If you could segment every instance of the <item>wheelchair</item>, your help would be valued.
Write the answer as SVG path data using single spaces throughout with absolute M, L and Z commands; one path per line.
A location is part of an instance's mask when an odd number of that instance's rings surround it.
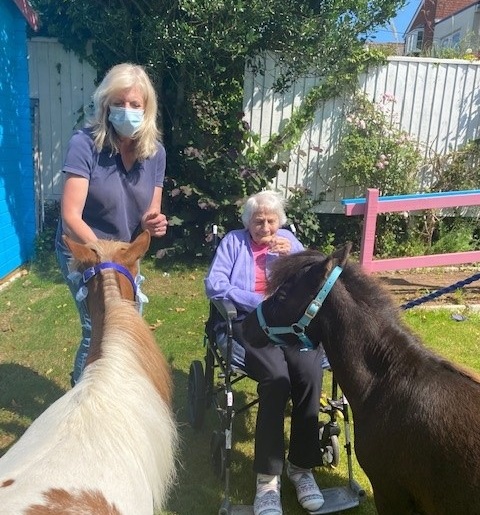
M 236 397 L 233 388 L 239 381 L 250 380 L 242 363 L 237 360 L 234 354 L 233 322 L 237 316 L 237 309 L 231 301 L 223 299 L 209 301 L 209 314 L 205 327 L 203 342 L 205 353 L 204 360 L 193 360 L 189 369 L 187 399 L 187 415 L 190 426 L 195 430 L 200 430 L 203 426 L 207 410 L 213 410 L 218 416 L 219 426 L 213 431 L 210 441 L 210 450 L 211 464 L 216 475 L 224 484 L 223 498 L 218 515 L 230 515 L 253 514 L 252 508 L 247 506 L 233 506 L 230 498 L 231 484 L 231 468 L 234 418 L 258 404 L 258 397 L 241 405 Z M 351 426 L 347 399 L 341 394 L 332 372 L 332 391 L 330 397 L 322 395 L 320 401 L 319 424 L 319 437 L 323 466 L 334 468 L 340 463 L 340 437 L 341 431 L 339 420 L 343 420 L 344 432 L 344 447 L 347 455 L 348 485 L 321 489 L 325 502 L 319 513 L 332 513 L 358 506 L 365 496 L 365 492 L 353 477 L 351 435 Z M 226 344 L 221 348 L 217 341 L 215 326 L 220 321 L 226 325 Z

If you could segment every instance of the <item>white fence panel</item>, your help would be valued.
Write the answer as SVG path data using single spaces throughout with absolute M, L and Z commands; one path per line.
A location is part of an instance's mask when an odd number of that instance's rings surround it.
M 36 37 L 28 41 L 29 65 L 30 97 L 35 100 L 38 107 L 38 126 L 35 131 L 38 135 L 36 154 L 37 176 L 39 182 L 36 186 L 38 199 L 41 209 L 45 200 L 59 200 L 63 189 L 63 174 L 61 173 L 66 147 L 74 129 L 84 124 L 84 116 L 88 113 L 92 94 L 95 88 L 96 72 L 88 63 L 79 61 L 77 56 L 72 52 L 67 52 L 55 38 Z
M 408 132 L 418 143 L 426 159 L 458 149 L 468 141 L 479 137 L 480 107 L 480 80 L 479 63 L 460 60 L 448 60 L 402 57 L 389 57 L 387 64 L 371 70 L 359 78 L 359 88 L 373 101 L 380 101 L 384 94 L 392 95 L 396 98 L 391 119 L 402 129 Z M 318 110 L 313 122 L 304 133 L 297 147 L 286 156 L 290 159 L 288 171 L 280 175 L 274 185 L 280 189 L 298 185 L 309 188 L 315 196 L 325 193 L 326 200 L 319 209 L 324 212 L 344 212 L 339 200 L 354 195 L 354 190 L 345 186 L 335 173 L 335 155 L 341 133 L 345 110 L 345 102 L 342 97 L 326 101 Z M 291 117 L 293 111 L 307 92 L 317 83 L 315 78 L 309 77 L 297 81 L 290 91 L 282 95 L 273 93 L 272 86 L 278 74 L 272 59 L 265 58 L 265 75 L 255 75 L 247 69 L 245 81 L 244 109 L 246 118 L 254 132 L 261 135 L 261 141 L 265 143 L 272 134 L 278 133 L 281 128 Z M 424 187 L 428 179 L 428 174 L 421 178 Z

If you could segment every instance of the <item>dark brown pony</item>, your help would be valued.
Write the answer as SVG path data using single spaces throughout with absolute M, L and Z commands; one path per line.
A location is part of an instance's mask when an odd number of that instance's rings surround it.
M 347 262 L 350 250 L 349 245 L 327 257 L 315 251 L 308 251 L 279 259 L 273 266 L 269 286 L 270 296 L 260 305 L 268 327 L 287 326 L 297 323 L 336 265 L 344 269 L 306 330 L 306 334 L 314 344 L 322 342 L 336 378 L 351 406 L 355 431 L 355 451 L 359 462 L 372 483 L 377 510 L 380 515 L 480 515 L 480 376 L 453 364 L 424 347 L 419 339 L 401 320 L 400 311 L 386 290 L 373 278 L 365 274 L 358 264 Z M 258 345 L 266 344 L 268 338 L 258 322 L 257 313 L 253 312 L 243 322 L 244 337 Z M 298 344 L 297 336 L 289 335 L 281 337 L 285 342 Z

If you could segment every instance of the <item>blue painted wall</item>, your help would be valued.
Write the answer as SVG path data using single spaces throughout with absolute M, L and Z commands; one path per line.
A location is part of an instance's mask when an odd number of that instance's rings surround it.
M 0 281 L 23 264 L 27 263 L 33 257 L 36 229 L 34 176 L 32 152 L 32 139 L 30 115 L 26 29 L 26 21 L 14 3 L 2 1 L 0 5 Z

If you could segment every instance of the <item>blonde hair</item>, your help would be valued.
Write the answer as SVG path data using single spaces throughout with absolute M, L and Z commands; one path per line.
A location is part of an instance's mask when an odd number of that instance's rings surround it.
M 93 94 L 94 114 L 90 124 L 93 129 L 94 143 L 99 152 L 105 147 L 111 148 L 112 153 L 118 153 L 120 138 L 108 120 L 109 110 L 112 100 L 118 93 L 134 87 L 138 88 L 143 95 L 144 103 L 144 116 L 142 124 L 134 136 L 136 159 L 143 160 L 156 154 L 161 135 L 157 127 L 157 99 L 155 90 L 151 81 L 145 70 L 142 66 L 129 63 L 122 63 L 111 68 Z
M 256 212 L 263 208 L 267 211 L 276 213 L 278 217 L 281 226 L 285 225 L 287 221 L 287 217 L 285 211 L 286 200 L 280 193 L 272 190 L 265 190 L 252 195 L 248 198 L 244 205 L 241 218 L 245 228 L 249 228 L 248 227 L 252 218 Z

